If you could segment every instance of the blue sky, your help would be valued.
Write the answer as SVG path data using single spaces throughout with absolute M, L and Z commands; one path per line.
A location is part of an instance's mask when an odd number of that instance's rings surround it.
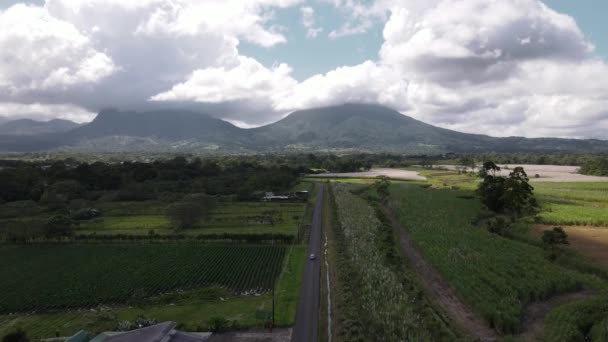
M 316 18 L 319 26 L 325 29 L 316 39 L 306 38 L 306 30 L 301 24 L 301 17 L 299 9 L 295 7 L 277 11 L 275 23 L 290 28 L 286 33 L 288 42 L 268 49 L 259 47 L 242 41 L 240 48 L 241 53 L 255 58 L 270 67 L 274 63 L 286 63 L 294 68 L 293 77 L 300 81 L 315 74 L 323 73 L 343 65 L 355 65 L 367 60 L 375 60 L 383 41 L 382 34 L 384 22 L 379 20 L 375 22 L 373 28 L 364 33 L 347 36 L 336 39 L 328 38 L 328 32 L 339 27 L 349 14 L 341 13 L 328 3 L 312 2 L 310 6 L 315 9 Z M 597 54 L 608 61 L 608 23 L 606 17 L 608 13 L 608 1 L 602 0 L 544 0 L 545 4 L 559 12 L 572 16 L 590 41 L 595 45 Z

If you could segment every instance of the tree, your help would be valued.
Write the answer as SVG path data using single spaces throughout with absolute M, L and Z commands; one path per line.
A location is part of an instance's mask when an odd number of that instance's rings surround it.
M 268 222 L 270 225 L 274 225 L 283 221 L 282 217 L 280 212 L 276 210 L 266 210 L 261 213 L 260 218 L 260 222 L 264 223 Z
M 520 215 L 537 207 L 537 203 L 533 195 L 534 188 L 529 184 L 529 179 L 526 173 L 522 167 L 516 167 L 510 174 L 509 176 L 503 184 L 504 188 L 502 198 L 505 210 L 516 215 Z
M 547 230 L 543 232 L 542 240 L 544 244 L 552 249 L 560 245 L 569 245 L 568 237 L 565 231 L 560 227 L 555 227 L 551 230 Z
M 529 184 L 529 180 L 526 173 L 522 167 L 516 167 L 507 178 L 496 174 L 501 169 L 497 165 L 490 161 L 484 163 L 478 175 L 484 179 L 477 189 L 483 204 L 487 206 L 490 210 L 497 212 L 510 214 L 516 217 L 536 209 L 537 203 L 534 197 L 533 192 L 534 188 Z
M 171 205 L 167 207 L 166 212 L 167 215 L 177 229 L 184 229 L 191 228 L 195 226 L 202 221 L 205 216 L 204 208 L 199 204 L 195 202 L 178 202 Z
M 211 197 L 205 194 L 193 194 L 185 197 L 181 202 L 175 203 L 167 207 L 166 212 L 167 215 L 177 229 L 185 229 L 194 227 L 202 221 L 208 218 L 211 211 L 215 206 L 215 200 Z
M 380 199 L 383 203 L 386 203 L 388 199 L 390 194 L 389 189 L 390 185 L 390 181 L 388 177 L 384 176 L 378 176 L 376 181 L 374 184 L 374 186 L 378 195 Z
M 74 228 L 73 223 L 70 217 L 64 214 L 59 214 L 50 218 L 47 222 L 44 229 L 44 234 L 46 238 L 50 239 L 55 238 L 59 239 L 63 237 L 70 237 L 74 235 Z
M 503 193 L 504 181 L 505 181 L 504 177 L 496 176 L 496 172 L 500 171 L 500 167 L 490 161 L 491 162 L 485 162 L 479 172 L 479 176 L 484 179 L 478 188 L 478 192 L 481 197 L 482 203 L 488 207 L 491 211 L 499 212 L 503 210 L 503 204 L 501 198 Z
M 30 340 L 25 331 L 21 329 L 18 328 L 18 329 L 14 331 L 9 333 L 3 337 L 2 342 L 29 342 Z
M 473 157 L 468 156 L 464 156 L 459 159 L 459 164 L 463 166 L 465 173 L 469 167 L 472 170 L 470 171 L 474 171 L 476 165 L 475 160 Z
M 551 230 L 547 230 L 543 232 L 542 238 L 543 244 L 550 250 L 549 259 L 556 259 L 557 255 L 560 250 L 559 245 L 569 245 L 568 237 L 564 230 L 560 227 L 555 227 Z

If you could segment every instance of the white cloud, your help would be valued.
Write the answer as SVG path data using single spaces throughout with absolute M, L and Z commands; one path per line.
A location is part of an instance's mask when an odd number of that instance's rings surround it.
M 148 99 L 182 81 L 195 70 L 235 65 L 240 59 L 238 46 L 241 40 L 263 47 L 269 47 L 286 42 L 286 38 L 279 27 L 272 24 L 275 9 L 298 5 L 302 0 L 253 0 L 245 2 L 237 0 L 88 0 L 84 1 L 62 0 L 47 0 L 43 6 L 15 5 L 0 13 L 0 103 L 28 103 L 71 104 L 93 111 L 109 106 L 128 109 L 144 109 L 149 107 Z
M 302 19 L 302 24 L 307 31 L 307 38 L 316 38 L 323 30 L 323 28 L 315 26 L 315 12 L 313 8 L 309 6 L 305 6 L 300 8 Z
M 117 69 L 110 57 L 94 48 L 89 38 L 81 34 L 73 25 L 56 19 L 50 16 L 43 8 L 19 4 L 0 12 L 0 94 L 7 96 L 19 95 L 34 91 L 52 91 L 56 89 L 65 89 L 78 85 L 95 83 L 112 74 Z
M 80 123 L 90 121 L 94 118 L 96 114 L 72 105 L 52 105 L 36 103 L 32 104 L 12 103 L 0 103 L 0 117 L 6 117 L 11 119 L 30 118 L 45 121 L 57 118 L 69 120 Z
M 240 56 L 234 65 L 202 69 L 194 71 L 185 82 L 175 85 L 171 90 L 153 96 L 150 100 L 159 101 L 178 101 L 189 100 L 193 101 L 215 103 L 244 100 L 256 100 L 276 102 L 292 89 L 296 81 L 288 75 L 293 71 L 285 64 L 280 64 L 268 69 L 254 59 Z

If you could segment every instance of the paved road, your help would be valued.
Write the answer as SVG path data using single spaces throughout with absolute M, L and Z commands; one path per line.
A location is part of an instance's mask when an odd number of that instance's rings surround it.
M 323 205 L 324 185 L 321 184 L 315 205 L 308 247 L 308 252 L 305 262 L 306 262 L 303 281 L 296 313 L 296 321 L 293 329 L 292 342 L 310 342 L 317 341 L 318 333 L 319 312 L 320 300 L 320 262 L 323 216 Z M 308 256 L 313 253 L 317 256 L 317 260 L 309 260 Z

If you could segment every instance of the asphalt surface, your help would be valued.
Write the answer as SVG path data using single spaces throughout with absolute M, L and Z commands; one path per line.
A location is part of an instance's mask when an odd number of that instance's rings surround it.
M 296 313 L 296 319 L 292 335 L 292 342 L 308 342 L 317 341 L 318 337 L 319 310 L 320 302 L 320 261 L 322 234 L 324 185 L 321 184 L 315 205 L 308 246 L 308 252 L 306 256 L 303 282 L 300 291 L 300 295 Z M 316 260 L 309 260 L 309 254 L 315 254 Z

